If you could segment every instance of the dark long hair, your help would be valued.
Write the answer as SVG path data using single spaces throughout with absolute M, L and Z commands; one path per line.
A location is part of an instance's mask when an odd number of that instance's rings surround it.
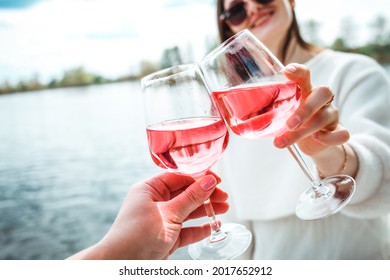
M 295 37 L 299 46 L 301 46 L 303 49 L 310 50 L 314 48 L 314 45 L 305 41 L 301 35 L 296 17 L 295 11 L 293 9 L 293 19 L 292 23 L 287 32 L 282 49 L 281 58 L 281 63 L 285 63 L 288 48 L 290 44 L 292 38 Z M 219 35 L 220 42 L 222 42 L 234 35 L 234 33 L 225 22 L 220 20 L 220 16 L 224 11 L 224 0 L 217 0 L 217 20 Z

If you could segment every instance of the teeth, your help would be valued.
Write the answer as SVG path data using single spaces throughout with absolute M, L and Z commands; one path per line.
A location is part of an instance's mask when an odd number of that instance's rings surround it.
M 262 16 L 255 22 L 255 25 L 259 25 L 265 21 L 265 20 L 269 18 L 271 14 L 266 14 Z

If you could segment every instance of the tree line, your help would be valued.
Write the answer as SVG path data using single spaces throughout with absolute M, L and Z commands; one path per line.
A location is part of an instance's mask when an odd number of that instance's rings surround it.
M 64 72 L 62 78 L 58 79 L 55 78 L 47 83 L 41 83 L 37 75 L 28 80 L 20 81 L 14 85 L 6 81 L 0 84 L 0 94 L 12 93 L 57 88 L 72 87 L 85 86 L 95 84 L 101 84 L 125 81 L 137 80 L 146 75 L 155 71 L 175 65 L 183 63 L 182 55 L 179 47 L 175 46 L 164 50 L 160 62 L 155 62 L 143 60 L 139 65 L 139 73 L 135 75 L 129 75 L 120 77 L 113 79 L 106 78 L 101 75 L 87 71 L 84 67 L 81 66 L 70 69 Z
M 346 17 L 342 19 L 340 23 L 339 34 L 330 46 L 328 47 L 338 51 L 350 52 L 363 54 L 373 58 L 382 64 L 390 64 L 390 24 L 385 16 L 378 15 L 368 26 L 370 37 L 365 44 L 361 45 L 357 44 L 357 40 L 359 36 L 360 29 L 356 28 L 358 25 L 353 17 Z M 321 27 L 321 23 L 314 20 L 308 20 L 303 27 L 303 32 L 309 41 L 319 45 L 324 45 L 322 41 L 319 37 Z
M 137 80 L 146 75 L 158 70 L 166 68 L 175 65 L 187 62 L 183 55 L 184 51 L 177 46 L 165 49 L 162 53 L 160 61 L 155 61 L 143 60 L 139 62 L 139 69 L 137 74 L 128 75 L 114 79 L 109 79 L 95 73 L 91 73 L 83 67 L 76 67 L 64 72 L 62 78 L 58 79 L 53 79 L 47 83 L 41 83 L 37 76 L 27 81 L 21 81 L 14 85 L 6 81 L 0 84 L 0 94 L 28 91 L 47 89 L 65 87 L 84 86 L 94 84 L 98 84 L 114 82 Z M 340 26 L 340 31 L 338 35 L 331 45 L 326 46 L 335 50 L 349 52 L 364 54 L 373 58 L 382 64 L 390 64 L 390 27 L 386 17 L 382 16 L 377 16 L 369 25 L 371 37 L 364 45 L 356 45 L 356 39 L 358 30 L 352 17 L 347 17 L 342 20 Z M 310 42 L 320 45 L 325 46 L 319 37 L 321 27 L 321 23 L 314 20 L 310 20 L 302 24 L 302 32 L 305 38 Z M 217 39 L 211 40 L 206 37 L 205 44 L 207 52 L 219 45 Z M 190 55 L 192 50 L 189 50 Z

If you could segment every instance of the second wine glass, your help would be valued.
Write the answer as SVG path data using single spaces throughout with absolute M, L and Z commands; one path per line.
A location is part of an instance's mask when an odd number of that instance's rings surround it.
M 224 151 L 228 143 L 228 130 L 218 111 L 214 106 L 199 69 L 196 64 L 185 64 L 171 67 L 151 74 L 143 78 L 141 82 L 145 108 L 148 141 L 150 153 L 154 163 L 160 167 L 172 172 L 190 175 L 196 180 L 205 175 L 208 170 L 216 163 Z M 244 226 L 237 224 L 224 224 L 220 227 L 215 217 L 211 202 L 207 200 L 204 204 L 209 220 L 211 228 L 211 234 L 209 238 L 189 246 L 189 255 L 195 259 L 234 259 L 245 251 L 251 242 L 251 234 Z
M 282 72 L 284 67 L 272 53 L 251 33 L 247 30 L 243 30 L 224 42 L 214 50 L 202 61 L 200 66 L 213 98 L 222 115 L 234 133 L 243 137 L 256 139 L 268 137 L 276 137 L 286 131 L 286 122 L 300 104 L 301 96 L 298 85 L 294 82 L 287 79 Z M 302 219 L 310 220 L 323 218 L 335 213 L 344 207 L 352 197 L 355 189 L 355 182 L 352 177 L 345 175 L 337 175 L 320 180 L 310 169 L 301 155 L 297 146 L 292 144 L 288 149 L 312 184 L 301 196 L 296 207 L 296 215 Z

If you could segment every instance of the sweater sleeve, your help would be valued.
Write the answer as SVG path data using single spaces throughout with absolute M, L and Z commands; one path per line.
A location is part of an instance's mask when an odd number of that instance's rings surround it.
M 346 61 L 339 60 L 333 72 L 333 88 L 336 93 L 336 104 L 340 111 L 340 122 L 349 130 L 351 137 L 349 143 L 354 150 L 359 160 L 359 168 L 356 177 L 356 191 L 350 202 L 342 211 L 345 215 L 358 218 L 372 218 L 390 213 L 390 93 L 390 82 L 388 76 L 382 67 L 370 58 L 357 55 L 346 55 Z

